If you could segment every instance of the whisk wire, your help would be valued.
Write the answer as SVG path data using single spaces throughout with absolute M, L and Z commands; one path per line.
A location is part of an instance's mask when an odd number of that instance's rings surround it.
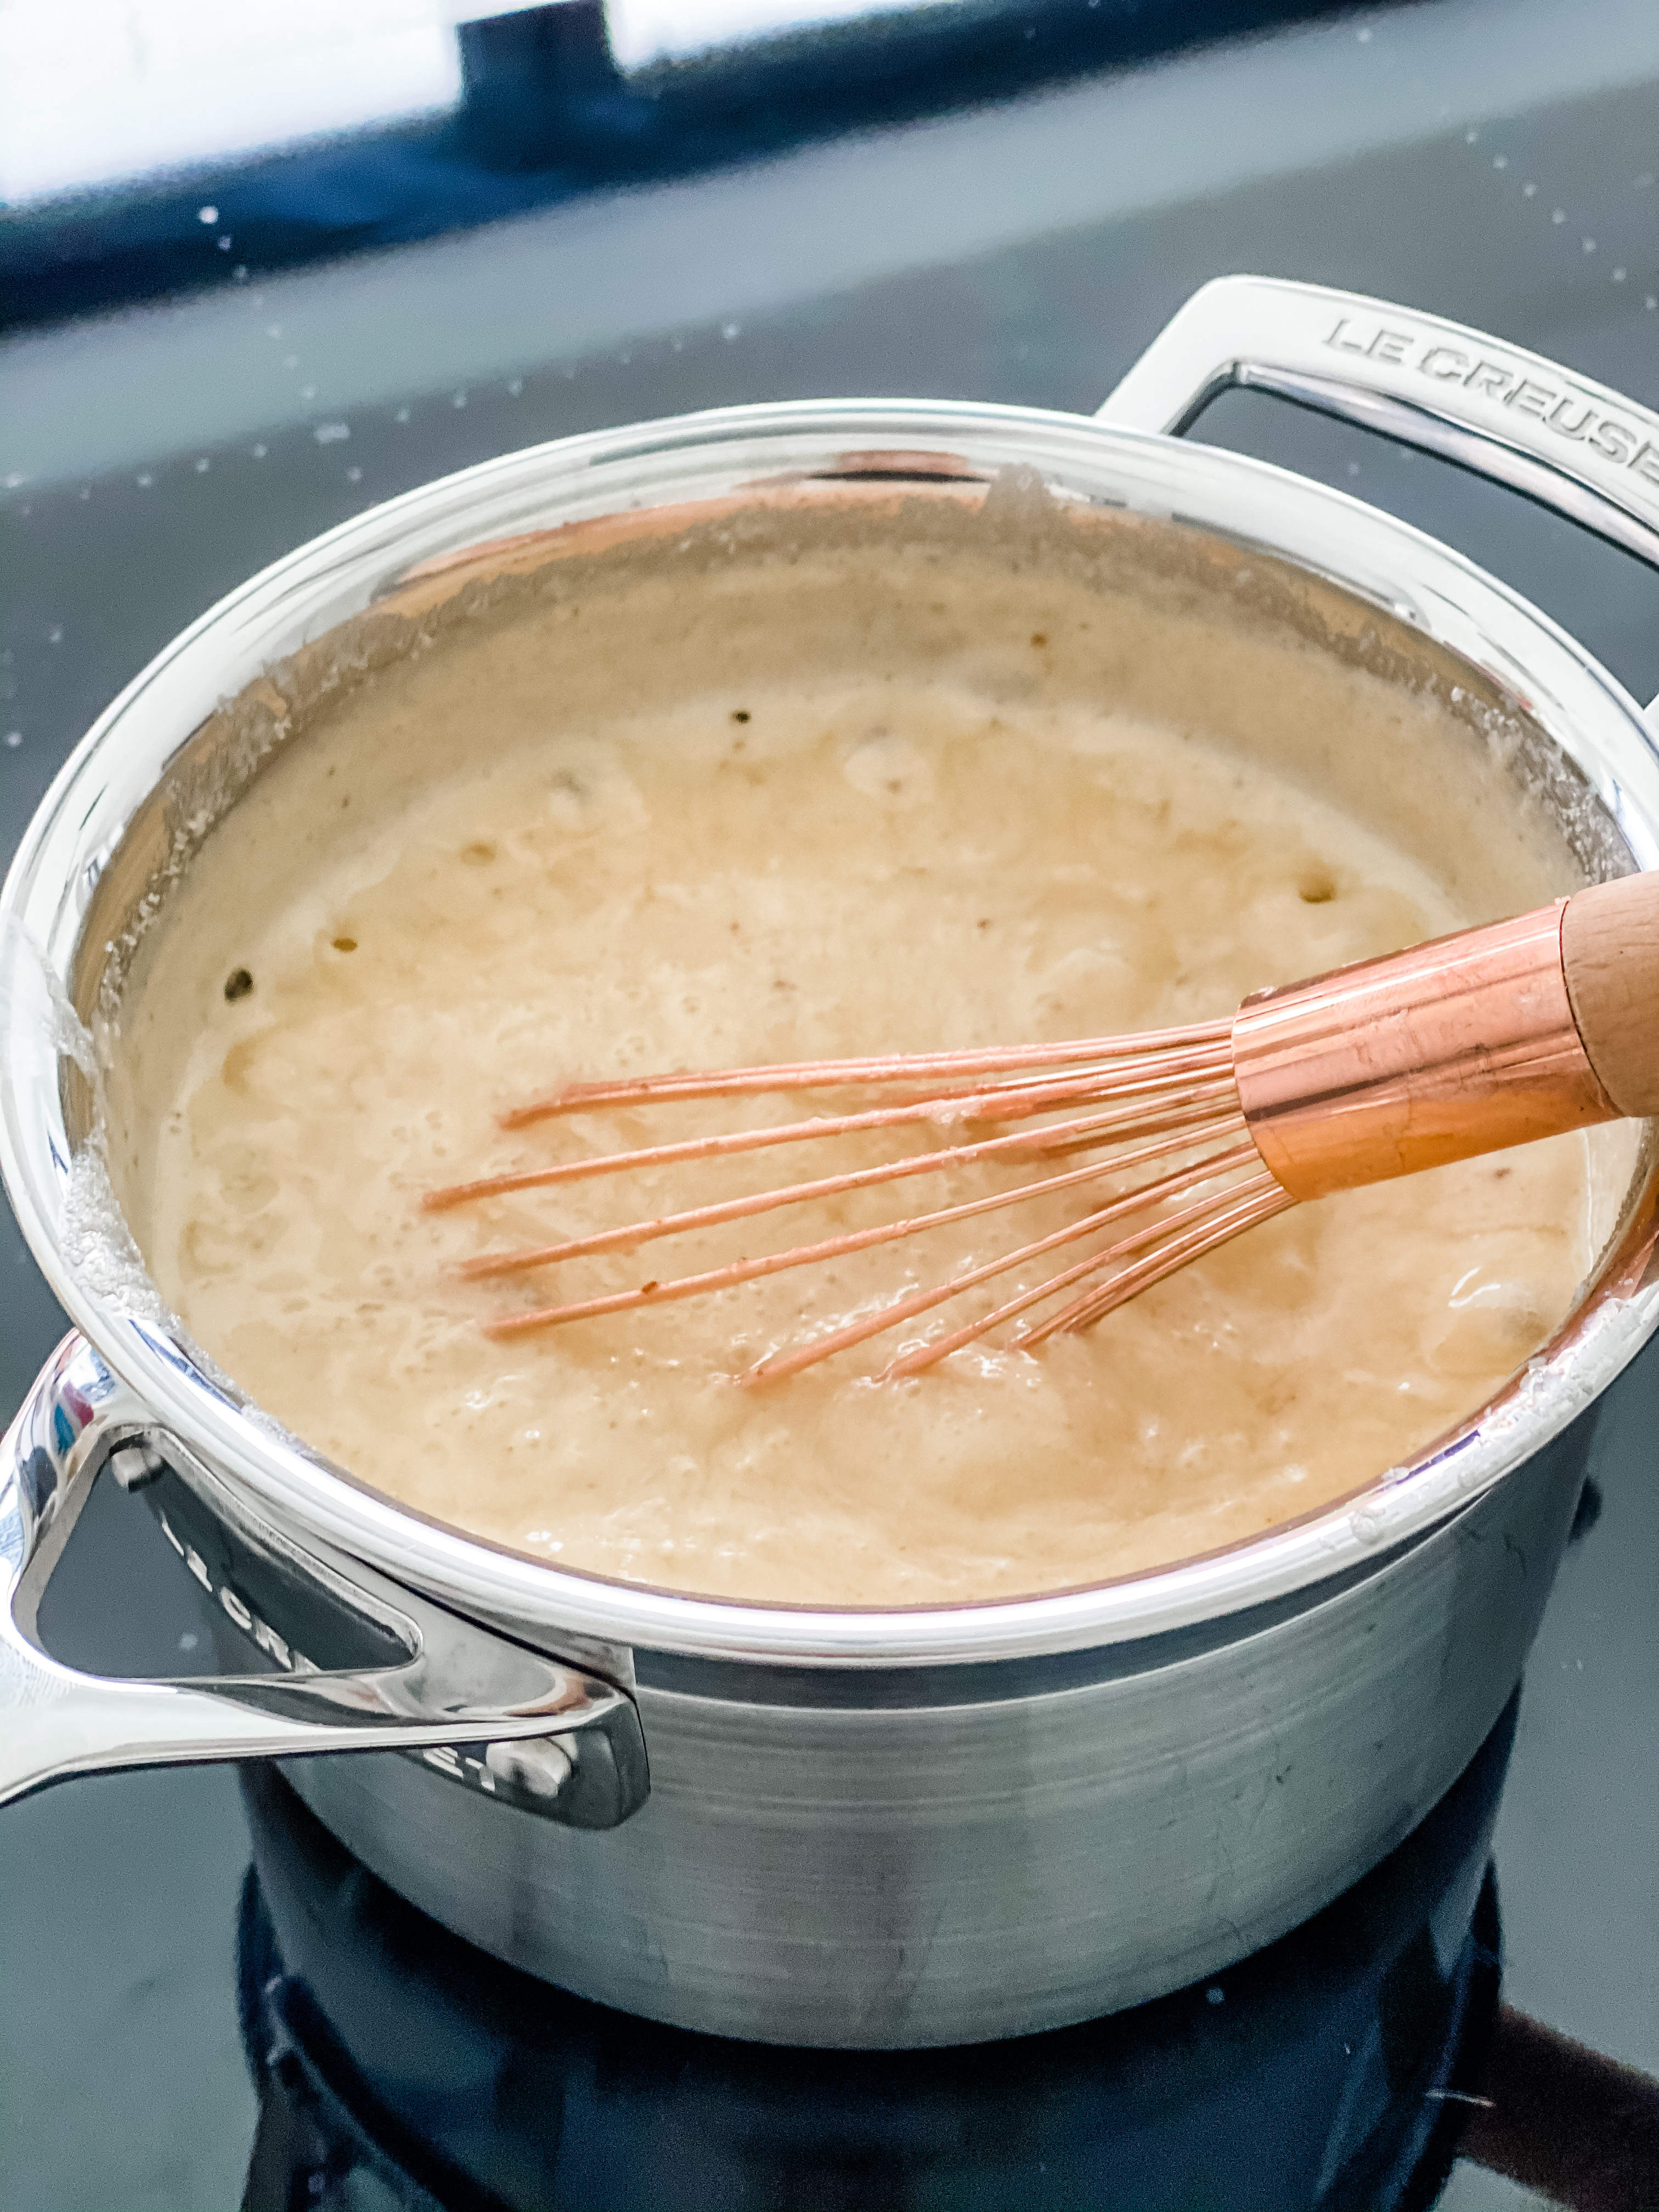
M 888 1376 L 912 1375 L 1085 1281 L 1091 1287 L 1047 1322 L 1024 1329 L 1016 1342 L 1030 1345 L 1118 1299 L 1118 1285 L 1142 1285 L 1286 1200 L 1263 1166 L 1244 1118 L 1232 1066 L 1231 1024 L 1215 1023 L 1121 1038 L 840 1062 L 822 1061 L 576 1085 L 499 1118 L 510 1129 L 544 1118 L 696 1099 L 972 1077 L 964 1087 L 926 1090 L 869 1107 L 504 1172 L 426 1194 L 428 1211 L 619 1172 L 674 1169 L 777 1146 L 930 1124 L 964 1129 L 1013 1118 L 1034 1127 L 934 1146 L 901 1158 L 464 1262 L 459 1271 L 468 1280 L 504 1278 L 858 1192 L 911 1176 L 998 1162 L 1095 1154 L 1085 1164 L 914 1215 L 630 1288 L 497 1317 L 483 1325 L 497 1339 L 709 1293 L 812 1264 L 828 1262 L 1028 1202 L 1045 1200 L 1181 1156 L 1177 1164 L 1042 1236 L 859 1316 L 839 1328 L 763 1358 L 744 1379 L 754 1382 L 792 1376 L 1080 1240 L 1097 1237 L 1139 1212 L 1154 1218 L 974 1321 L 892 1361 Z M 1244 1185 L 1227 1180 L 1251 1168 L 1258 1173 Z M 1094 1279 L 1115 1269 L 1103 1292 Z
M 1157 1243 L 1162 1248 L 1134 1267 L 1124 1269 L 1109 1289 L 1134 1276 L 1136 1289 L 1147 1286 L 1163 1272 L 1170 1272 L 1237 1233 L 1227 1203 L 1266 1180 L 1260 1177 L 1207 1196 L 1090 1255 L 948 1335 L 921 1345 L 890 1364 L 881 1379 L 898 1379 L 917 1374 L 1073 1285 Z M 1014 1340 L 1015 1348 L 1024 1349 L 1065 1327 L 1079 1325 L 1067 1320 L 1102 1293 L 1092 1291 L 1040 1327 L 1023 1333 Z M 1212 1175 L 1249 1164 L 1255 1148 L 1241 1146 L 1225 1158 L 1207 1164 Z M 1180 1254 L 1163 1267 L 1165 1252 Z
M 1157 1062 L 1127 1083 L 1093 1071 L 1058 1082 L 947 1093 L 840 1116 L 825 1116 L 569 1161 L 482 1178 L 427 1192 L 421 1201 L 424 1211 L 443 1211 L 464 1203 L 620 1171 L 641 1171 L 740 1155 L 786 1144 L 837 1138 L 877 1129 L 929 1122 L 962 1123 L 1017 1116 L 1150 1095 L 1173 1103 L 1207 1097 L 1236 1098 L 1236 1087 L 1225 1060 L 1213 1062 L 1206 1055 L 1195 1068 L 1183 1057 L 1180 1072 L 1192 1079 L 1177 1091 Z
M 1266 1170 L 1224 1194 L 1234 1202 L 1117 1276 L 1109 1284 L 1041 1322 L 1019 1338 L 1020 1348 L 1030 1348 L 1061 1330 L 1076 1333 L 1188 1263 L 1297 1202 Z
M 750 1381 L 782 1379 L 866 1340 L 1045 1254 L 1092 1234 L 1130 1213 L 1161 1203 L 1255 1157 L 1254 1146 L 1248 1142 L 1229 1152 L 1192 1164 L 1125 1194 L 1064 1228 L 905 1297 L 788 1352 L 768 1357 L 750 1370 Z M 1133 1247 L 1208 1209 L 1213 1201 L 1207 1199 L 1178 1217 L 1167 1218 L 1128 1243 Z M 1082 1263 L 1069 1280 L 1110 1262 L 1110 1250 Z M 1030 1303 L 1062 1285 L 1054 1282 L 1034 1294 Z
M 842 1088 L 953 1075 L 983 1074 L 1024 1068 L 1113 1062 L 1229 1044 L 1231 1021 L 1215 1021 L 1128 1035 L 1018 1048 L 968 1048 L 932 1055 L 888 1054 L 860 1059 L 782 1063 L 750 1068 L 678 1073 L 604 1083 L 575 1084 L 498 1116 L 501 1127 L 514 1130 L 550 1117 L 598 1109 L 716 1097 L 740 1097 L 816 1088 Z
M 980 1211 L 1011 1204 L 1180 1148 L 1206 1140 L 1243 1125 L 1237 1112 L 1217 1114 L 1217 1101 L 1207 1098 L 1159 1114 L 1103 1114 L 1047 1125 L 1040 1130 L 946 1148 L 830 1176 L 635 1222 L 551 1244 L 485 1255 L 462 1263 L 458 1272 L 464 1279 L 493 1279 L 612 1250 L 627 1250 L 667 1236 L 713 1227 L 801 1203 L 827 1200 L 890 1182 L 1027 1151 L 1040 1158 L 1063 1157 L 1077 1151 L 1181 1131 L 1172 1143 L 1117 1157 L 1071 1178 L 1021 1187 L 975 1204 Z M 893 1236 L 910 1234 L 945 1217 L 933 1216 L 892 1225 Z M 969 1218 L 958 1210 L 950 1218 Z
M 981 1215 L 1020 1200 L 1078 1185 L 1189 1146 L 1196 1140 L 1190 1131 L 1183 1131 L 1124 1156 L 1009 1193 L 995 1193 L 928 1214 L 880 1224 L 689 1275 L 491 1321 L 484 1325 L 491 1336 L 508 1337 L 562 1322 L 701 1295 L 810 1264 L 827 1261 Z M 931 1304 L 1046 1250 L 1084 1235 L 1104 1222 L 1156 1200 L 1168 1188 L 1182 1188 L 1219 1171 L 1219 1162 L 1208 1160 L 1131 1193 L 1049 1237 L 921 1296 Z M 887 1324 L 859 1327 L 855 1342 Z M 1242 1126 L 1234 1116 L 1219 1124 L 1218 1133 Z M 894 1308 L 894 1322 L 907 1316 Z

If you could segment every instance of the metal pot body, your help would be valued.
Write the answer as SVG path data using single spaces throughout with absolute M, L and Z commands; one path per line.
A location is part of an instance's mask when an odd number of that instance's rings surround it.
M 0 1800 L 68 1773 L 175 1759 L 283 1757 L 306 1802 L 369 1866 L 451 1928 L 509 1961 L 609 2004 L 727 2036 L 883 2047 L 981 2039 L 1053 2027 L 1171 1990 L 1273 1939 L 1376 1863 L 1445 1791 L 1493 1724 L 1516 1683 L 1572 1516 L 1599 1396 L 1659 1323 L 1659 1198 L 1648 1153 L 1583 1302 L 1526 1370 L 1462 1429 L 1358 1496 L 1233 1550 L 1110 1585 L 991 1606 L 845 1613 L 708 1601 L 562 1571 L 421 1519 L 276 1431 L 192 1346 L 140 1282 L 88 1276 L 67 1217 L 68 1164 L 89 1121 L 72 1006 L 88 1006 L 102 954 L 157 891 L 182 799 L 231 805 L 246 761 L 212 753 L 215 708 L 308 641 L 487 541 L 839 475 L 977 477 L 1030 470 L 1067 497 L 1176 521 L 1211 542 L 1264 552 L 1386 629 L 1397 665 L 1462 678 L 1508 732 L 1589 875 L 1659 863 L 1659 757 L 1638 706 L 1548 620 L 1446 549 L 1336 493 L 1168 435 L 1221 383 L 1264 383 L 1485 467 L 1659 563 L 1659 416 L 1456 326 L 1306 288 L 1235 279 L 1199 295 L 1092 423 L 1026 410 L 882 401 L 743 410 L 514 454 L 392 503 L 292 556 L 205 617 L 116 701 L 64 770 L 18 855 L 0 905 L 0 1164 L 22 1228 L 87 1341 L 64 1346 L 12 1427 L 0 1473 Z M 33 1627 L 40 1589 L 91 1482 L 105 1465 L 154 1504 L 181 1559 L 270 1668 L 215 1686 L 89 1682 L 46 1656 Z
M 412 2142 L 428 2163 L 503 2201 L 556 2202 L 574 2175 L 603 2176 L 603 2202 L 657 2212 L 879 2203 L 1048 2212 L 1110 2204 L 1115 2212 L 1190 2212 L 1199 2204 L 1291 2212 L 1358 2205 L 1377 2212 L 1426 2201 L 1404 2185 L 1451 2159 L 1460 2089 L 1467 2094 L 1497 1997 L 1498 1906 L 1487 1858 L 1515 1724 L 1514 1699 L 1463 1777 L 1408 1839 L 1324 1913 L 1228 1972 L 1214 2002 L 1199 1988 L 1070 2031 L 965 2050 L 799 2053 L 688 2035 L 522 1985 L 388 1894 L 272 1776 L 250 1767 L 243 1778 L 256 1872 L 238 1922 L 238 1982 L 246 2050 L 270 2111 L 298 2107 L 284 2136 L 330 2147 L 330 2171 L 406 2169 Z
M 387 1883 L 468 1940 L 560 1985 L 633 2013 L 734 2037 L 798 2045 L 904 2046 L 1018 2036 L 1141 2002 L 1222 1968 L 1286 1932 L 1342 1892 L 1418 1824 L 1469 1762 L 1513 1692 L 1565 1544 L 1583 1474 L 1594 1415 L 1582 1419 L 1468 1511 L 1361 1579 L 1262 1623 L 1246 1618 L 1091 1654 L 977 1668 L 781 1680 L 716 1662 L 652 1669 L 640 1654 L 636 1694 L 652 1764 L 649 1802 L 615 1833 L 579 1834 L 444 1785 L 415 1760 L 392 1756 L 293 1762 L 288 1778 L 317 1815 Z

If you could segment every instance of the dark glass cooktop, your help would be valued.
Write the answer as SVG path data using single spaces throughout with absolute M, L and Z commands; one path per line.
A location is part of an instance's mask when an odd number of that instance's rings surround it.
M 201 609 L 272 558 L 366 505 L 486 456 L 564 433 L 738 400 L 848 392 L 960 395 L 1092 410 L 1182 299 L 1228 270 L 1319 279 L 1462 318 L 1659 404 L 1659 12 L 1646 0 L 1419 0 L 1418 5 L 1275 22 L 1273 9 L 1206 15 L 1199 43 L 1155 33 L 1066 49 L 1051 69 L 939 48 L 921 93 L 770 107 L 750 130 L 732 77 L 719 131 L 642 163 L 586 154 L 552 185 L 447 205 L 429 174 L 418 231 L 319 226 L 338 262 L 308 261 L 281 225 L 210 289 L 157 296 L 185 263 L 135 254 L 130 291 L 82 236 L 82 276 L 11 307 L 0 362 L 0 814 L 9 851 L 65 751 L 118 687 Z M 1659 2208 L 1659 1352 L 1629 1372 L 1606 1402 L 1578 1523 L 1517 1702 L 1446 1805 L 1376 1874 L 1306 1929 L 1210 1984 L 1114 2021 L 1018 2045 L 903 2057 L 769 2052 L 649 2027 L 538 1988 L 466 1952 L 354 1867 L 273 1776 L 181 1771 L 75 1782 L 0 1813 L 0 2202 L 25 2212 L 209 2212 L 209 2208 L 577 2207 L 1217 2208 Z M 1659 690 L 1659 578 L 1572 528 L 1447 467 L 1259 398 L 1228 398 L 1198 433 L 1370 497 L 1462 547 L 1554 615 L 1644 700 Z M 207 1660 L 208 1624 L 148 1518 L 101 1484 L 54 1583 L 46 1631 L 62 1657 L 112 1671 L 179 1673 Z M 8 1417 L 64 1324 L 5 1215 L 0 1407 Z M 46 284 L 34 234 L 6 241 L 15 285 Z M 1047 37 L 1084 9 L 1004 11 Z M 109 312 L 55 324 L 54 299 Z

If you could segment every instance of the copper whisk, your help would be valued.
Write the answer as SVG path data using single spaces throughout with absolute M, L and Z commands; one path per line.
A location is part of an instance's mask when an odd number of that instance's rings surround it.
M 902 1158 L 465 1263 L 469 1279 L 514 1276 L 914 1176 L 936 1176 L 975 1163 L 1043 1164 L 1030 1181 L 924 1212 L 608 1295 L 526 1310 L 485 1324 L 497 1337 L 711 1291 L 1041 1199 L 1083 1194 L 1083 1209 L 1054 1231 L 761 1362 L 749 1379 L 781 1378 L 1079 1243 L 1085 1254 L 950 1332 L 902 1351 L 885 1376 L 911 1376 L 994 1330 L 1018 1323 L 1012 1343 L 1030 1349 L 1057 1332 L 1081 1330 L 1172 1273 L 1297 1202 L 1618 1117 L 1659 1113 L 1659 872 L 1596 886 L 1547 908 L 1248 998 L 1232 1018 L 1115 1038 L 687 1073 L 573 1086 L 501 1116 L 503 1127 L 604 1109 L 817 1090 L 874 1092 L 887 1103 L 478 1179 L 427 1194 L 428 1210 L 605 1174 L 684 1165 L 875 1130 L 933 1127 L 937 1140 Z

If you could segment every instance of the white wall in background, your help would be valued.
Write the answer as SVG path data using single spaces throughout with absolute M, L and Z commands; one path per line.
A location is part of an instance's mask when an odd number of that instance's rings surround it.
M 451 108 L 462 91 L 456 24 L 561 0 L 0 0 L 0 205 L 13 205 Z M 682 0 L 681 16 L 695 16 L 704 0 Z
M 11 207 L 450 108 L 461 95 L 457 23 L 550 3 L 550 0 L 0 0 L 0 205 Z M 961 0 L 606 0 L 607 24 L 615 57 L 625 70 L 818 23 L 840 21 L 907 3 L 933 14 Z
M 456 24 L 562 0 L 0 0 L 0 206 L 15 206 L 451 108 L 462 92 Z M 935 15 L 962 0 L 606 0 L 607 32 L 623 70 L 902 6 Z
M 601 191 L 462 234 L 9 337 L 0 344 L 0 487 L 86 477 L 302 422 L 337 422 L 355 409 L 566 362 L 667 333 L 774 314 L 790 304 L 1161 208 L 1201 205 L 1238 186 L 1440 135 L 1455 92 L 1461 121 L 1473 126 L 1619 86 L 1659 85 L 1659 0 L 1603 0 L 1591 40 L 1565 0 L 1425 0 L 1425 4 L 1308 25 L 1059 87 L 1046 94 L 799 148 L 763 162 L 642 188 Z M 930 191 L 917 194 L 912 134 L 928 133 Z
M 625 72 L 659 60 L 683 58 L 724 44 L 750 41 L 794 30 L 855 19 L 860 16 L 904 9 L 908 12 L 939 14 L 961 4 L 961 0 L 605 0 L 607 25 L 612 56 Z
M 459 58 L 451 18 L 425 0 L 0 0 L 0 200 L 9 205 L 447 106 L 460 95 Z

